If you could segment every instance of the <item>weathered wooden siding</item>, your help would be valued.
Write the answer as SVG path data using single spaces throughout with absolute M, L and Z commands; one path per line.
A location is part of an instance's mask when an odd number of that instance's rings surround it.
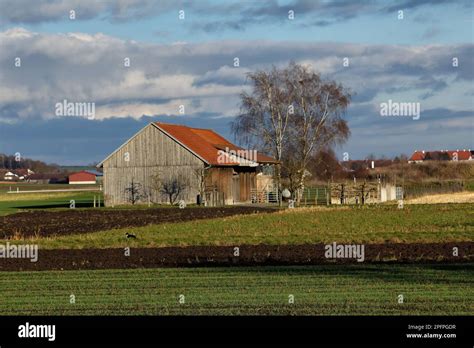
M 251 199 L 251 192 L 250 190 L 256 187 L 256 167 L 238 167 L 235 169 L 238 174 L 239 178 L 240 190 L 239 188 L 240 193 L 240 197 L 238 199 L 239 202 L 249 202 Z
M 194 173 L 195 169 L 204 167 L 204 162 L 154 126 L 151 124 L 143 129 L 103 163 L 105 204 L 109 205 L 128 204 L 125 190 L 133 181 L 140 184 L 144 190 L 150 193 L 152 203 L 167 203 L 167 197 L 153 189 L 152 177 L 159 173 L 162 178 L 172 178 L 180 175 L 189 181 L 189 187 L 180 198 L 189 203 L 196 203 L 196 197 L 199 192 L 199 179 Z M 144 198 L 141 202 L 146 204 L 148 199 Z
M 243 167 L 236 167 L 230 168 L 223 167 L 219 168 L 211 168 L 208 172 L 206 186 L 215 186 L 219 191 L 224 192 L 225 204 L 231 204 L 239 202 L 249 202 L 251 199 L 251 189 L 256 188 L 256 175 L 255 168 Z
M 256 173 L 254 172 L 241 172 L 243 173 L 239 173 L 240 179 L 240 201 L 243 202 L 249 202 L 251 198 L 251 189 L 254 189 L 256 186 Z
M 234 204 L 232 185 L 233 169 L 229 167 L 216 167 L 208 169 L 206 177 L 206 187 L 216 187 L 218 191 L 223 192 L 224 196 L 225 204 Z

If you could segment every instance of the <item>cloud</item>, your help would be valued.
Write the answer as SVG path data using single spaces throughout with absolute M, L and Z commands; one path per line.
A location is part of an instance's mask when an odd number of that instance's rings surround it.
M 121 118 L 109 118 L 99 121 L 76 118 L 52 119 L 48 120 L 34 119 L 26 124 L 8 124 L 0 123 L 0 146 L 2 152 L 11 153 L 20 152 L 23 156 L 66 165 L 82 165 L 100 161 L 148 123 L 156 121 L 181 124 L 202 128 L 210 128 L 234 142 L 229 126 L 230 118 L 215 118 L 215 114 L 201 113 L 195 117 L 158 115 L 154 117 L 145 116 L 138 119 L 129 117 Z M 348 143 L 336 150 L 341 157 L 343 152 L 349 152 L 352 159 L 363 158 L 370 153 L 383 154 L 390 156 L 402 153 L 409 154 L 415 149 L 462 148 L 474 148 L 472 141 L 472 112 L 454 112 L 446 108 L 424 110 L 419 121 L 403 118 L 384 118 L 374 114 L 375 105 L 361 105 L 352 108 L 348 116 L 351 127 L 352 135 Z
M 451 0 L 418 0 L 414 1 L 410 0 L 406 0 L 402 2 L 396 2 L 384 8 L 384 11 L 391 12 L 401 10 L 413 9 L 421 7 L 430 7 L 448 4 L 451 5 L 456 5 L 461 6 L 467 8 L 472 8 L 472 0 L 457 0 L 455 3 Z
M 225 65 L 216 70 L 208 71 L 203 76 L 196 79 L 194 85 L 197 86 L 203 86 L 207 85 L 218 84 L 228 86 L 241 86 L 245 83 L 246 79 L 246 75 L 252 71 L 247 68 L 238 68 L 232 67 Z
M 325 27 L 365 16 L 380 16 L 400 10 L 414 10 L 420 8 L 431 8 L 448 4 L 453 5 L 450 0 L 428 0 L 414 1 L 410 0 L 403 2 L 396 0 L 387 1 L 383 0 L 338 0 L 334 1 L 314 0 L 295 0 L 288 2 L 273 0 L 262 0 L 257 2 L 246 2 L 232 1 L 217 5 L 210 5 L 209 3 L 199 4 L 199 8 L 192 8 L 199 14 L 211 15 L 209 19 L 202 17 L 197 21 L 193 23 L 192 30 L 201 30 L 208 33 L 219 33 L 225 30 L 244 31 L 251 26 L 265 24 L 280 25 L 291 22 L 288 19 L 289 11 L 293 12 L 296 24 L 305 27 Z M 468 9 L 472 7 L 471 0 L 461 0 L 454 6 L 460 6 Z M 424 34 L 432 37 L 436 33 L 432 31 Z M 212 19 L 218 16 L 218 20 Z
M 347 143 L 337 149 L 336 153 L 341 157 L 344 152 L 348 152 L 351 158 L 363 158 L 371 153 L 393 156 L 403 153 L 409 155 L 416 149 L 443 149 L 474 148 L 472 140 L 473 125 L 472 121 L 473 115 L 473 110 L 461 111 L 455 111 L 445 108 L 436 108 L 423 110 L 420 119 L 416 120 L 406 117 L 382 117 L 378 115 L 377 104 L 366 104 L 351 109 L 349 120 L 351 132 L 351 137 Z
M 103 34 L 69 33 L 59 34 L 39 33 L 19 27 L 0 32 L 1 49 L 0 56 L 0 146 L 8 152 L 30 152 L 33 157 L 70 164 L 98 161 L 146 123 L 157 119 L 170 122 L 210 128 L 230 137 L 228 124 L 239 111 L 239 93 L 249 87 L 245 74 L 255 70 L 287 65 L 290 60 L 309 65 L 325 77 L 342 83 L 354 92 L 353 101 L 346 115 L 352 132 L 350 157 L 364 157 L 368 152 L 394 154 L 432 145 L 436 149 L 436 140 L 444 148 L 470 146 L 464 142 L 472 136 L 473 55 L 474 45 L 468 44 L 403 46 L 291 41 L 241 41 L 227 40 L 190 44 L 162 45 L 123 40 Z M 407 118 L 384 118 L 379 116 L 379 103 L 389 99 L 404 102 L 419 101 L 422 105 L 421 119 L 417 121 Z M 54 105 L 63 100 L 96 103 L 96 119 L 92 121 L 77 117 L 60 118 L 54 115 Z M 240 58 L 240 68 L 233 67 L 234 57 Z M 452 57 L 458 57 L 459 67 L 452 67 Z M 14 67 L 16 57 L 21 58 L 21 67 Z M 130 58 L 130 67 L 124 67 L 124 58 Z M 179 105 L 185 105 L 185 114 L 179 114 Z M 342 65 L 345 57 L 349 58 L 349 67 Z M 430 141 L 430 135 L 438 137 Z
M 288 22 L 288 11 L 295 11 L 295 20 L 303 26 L 328 26 L 362 16 L 385 14 L 402 9 L 409 10 L 425 7 L 426 8 L 451 4 L 450 0 L 426 0 L 408 1 L 362 0 L 357 1 L 349 0 L 326 1 L 322 0 L 295 0 L 291 1 L 263 0 L 252 2 L 244 2 L 237 0 L 231 0 L 223 2 L 207 0 L 194 1 L 186 0 L 129 0 L 0 0 L 0 24 L 37 24 L 49 22 L 69 21 L 69 12 L 73 9 L 76 13 L 76 21 L 96 19 L 105 20 L 111 23 L 128 22 L 146 18 L 175 15 L 182 9 L 194 15 L 193 23 L 190 29 L 217 33 L 225 30 L 242 31 L 250 26 L 265 23 L 280 24 Z M 454 5 L 461 6 L 468 9 L 472 8 L 471 0 L 459 0 Z
M 75 11 L 75 20 L 79 21 L 97 18 L 103 19 L 113 22 L 130 21 L 142 18 L 152 17 L 164 12 L 168 12 L 176 8 L 175 1 L 169 0 L 90 0 L 0 0 L 0 7 L 2 10 L 0 13 L 0 24 L 37 24 L 47 22 L 53 22 L 69 20 L 71 10 Z M 183 6 L 190 4 L 190 1 L 182 1 Z
M 69 118 L 49 120 L 36 119 L 26 124 L 10 124 L 0 123 L 0 148 L 2 153 L 13 153 L 20 152 L 22 156 L 65 165 L 85 165 L 94 162 L 99 162 L 147 124 L 157 121 L 163 122 L 185 124 L 192 127 L 211 128 L 232 140 L 229 130 L 229 119 L 215 119 L 209 114 L 201 114 L 199 118 L 168 116 L 162 115 L 154 117 L 143 117 L 139 119 L 131 118 L 110 118 L 98 122 L 79 118 Z
M 55 104 L 65 99 L 72 102 L 95 102 L 98 119 L 110 117 L 140 117 L 144 115 L 177 114 L 178 105 L 186 105 L 190 116 L 205 111 L 229 117 L 238 112 L 238 96 L 247 86 L 246 73 L 260 69 L 269 69 L 272 65 L 283 66 L 292 60 L 312 66 L 314 70 L 349 87 L 356 93 L 353 103 L 366 103 L 383 96 L 407 98 L 406 93 L 429 101 L 437 98 L 455 110 L 458 106 L 443 97 L 444 90 L 449 86 L 453 94 L 458 84 L 466 91 L 472 91 L 472 87 L 465 89 L 464 82 L 472 82 L 474 77 L 472 59 L 474 48 L 473 44 L 404 46 L 327 43 L 252 41 L 218 41 L 195 44 L 168 45 L 141 43 L 123 40 L 99 33 L 95 34 L 76 33 L 56 34 L 37 33 L 21 28 L 13 28 L 0 33 L 3 50 L 0 57 L 2 85 L 0 89 L 0 123 L 35 118 L 54 118 Z M 452 56 L 458 57 L 459 67 L 452 67 Z M 21 67 L 14 67 L 15 58 L 21 58 Z M 235 56 L 240 59 L 240 67 L 233 66 Z M 349 67 L 342 66 L 344 57 L 349 58 Z M 130 67 L 124 67 L 124 59 L 130 59 Z

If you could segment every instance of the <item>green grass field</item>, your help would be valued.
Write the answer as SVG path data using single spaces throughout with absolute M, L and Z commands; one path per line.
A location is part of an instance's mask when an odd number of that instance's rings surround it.
M 474 180 L 470 180 L 465 182 L 465 189 L 468 191 L 474 191 Z
M 410 205 L 401 210 L 393 206 L 366 207 L 362 208 L 350 207 L 328 208 L 306 208 L 284 211 L 272 214 L 261 214 L 195 221 L 182 223 L 171 223 L 141 227 L 106 231 L 49 238 L 31 239 L 31 243 L 37 243 L 43 249 L 66 248 L 104 248 L 129 246 L 134 247 L 152 247 L 202 245 L 282 244 L 327 243 L 335 241 L 342 243 L 352 243 L 417 242 L 422 243 L 437 242 L 474 241 L 474 204 L 443 204 L 441 205 Z M 126 240 L 124 236 L 125 232 L 132 232 L 139 237 L 135 240 Z
M 292 267 L 167 269 L 107 270 L 88 271 L 0 273 L 0 314 L 5 315 L 180 315 L 246 315 L 285 314 L 300 315 L 472 315 L 474 311 L 474 265 L 360 265 Z M 398 303 L 398 295 L 403 295 L 405 303 Z M 70 303 L 70 295 L 75 295 L 75 304 Z M 294 295 L 294 304 L 289 304 L 290 295 Z M 180 295 L 184 295 L 184 304 L 179 303 Z
M 0 216 L 14 213 L 30 209 L 52 209 L 61 207 L 65 208 L 69 207 L 70 200 L 75 200 L 77 206 L 93 205 L 93 197 L 99 195 L 99 192 L 63 192 L 41 193 L 14 193 L 8 194 L 4 192 L 0 194 Z
M 90 184 L 85 185 L 81 184 L 36 184 L 25 182 L 0 182 L 0 195 L 4 194 L 9 191 L 16 191 L 18 187 L 19 191 L 40 190 L 54 190 L 77 189 L 81 189 L 90 188 L 95 189 L 99 188 L 100 184 Z

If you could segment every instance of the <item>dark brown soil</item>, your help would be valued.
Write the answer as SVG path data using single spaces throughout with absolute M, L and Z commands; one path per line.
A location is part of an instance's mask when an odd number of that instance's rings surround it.
M 18 213 L 0 217 L 0 239 L 8 239 L 15 235 L 23 238 L 32 236 L 41 237 L 102 231 L 103 230 L 143 226 L 151 224 L 155 224 L 186 221 L 224 217 L 242 214 L 265 213 L 277 211 L 272 208 L 236 206 L 237 207 L 213 208 L 187 208 L 183 209 L 173 208 L 133 209 L 108 210 L 102 209 L 78 210 L 73 209 L 60 211 L 35 211 Z
M 26 259 L 8 259 L 0 258 L 0 271 L 43 270 L 117 269 L 132 268 L 220 266 L 292 265 L 302 265 L 351 263 L 364 264 L 353 259 L 327 259 L 324 254 L 325 250 L 323 243 L 313 245 L 286 245 L 282 246 L 260 245 L 245 245 L 239 246 L 239 256 L 234 256 L 236 246 L 208 246 L 152 248 L 130 248 L 130 256 L 125 256 L 124 249 L 39 250 L 38 261 L 34 263 Z M 365 245 L 365 263 L 390 262 L 404 263 L 427 262 L 474 262 L 474 242 L 462 242 L 460 243 L 403 244 L 371 244 Z M 459 251 L 459 256 L 453 256 L 453 247 L 457 247 Z

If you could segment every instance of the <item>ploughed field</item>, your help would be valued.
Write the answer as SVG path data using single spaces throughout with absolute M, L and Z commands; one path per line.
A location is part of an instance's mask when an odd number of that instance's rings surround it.
M 146 226 L 147 225 L 180 222 L 227 217 L 235 215 L 250 214 L 261 212 L 274 212 L 276 209 L 257 207 L 243 207 L 207 208 L 189 208 L 185 209 L 169 208 L 129 209 L 89 209 L 85 210 L 79 209 L 69 209 L 52 211 L 42 210 L 23 212 L 0 217 L 0 238 L 4 239 L 36 237 L 45 237 L 93 232 L 112 229 Z
M 445 263 L 469 263 L 474 261 L 474 242 L 459 242 L 455 243 L 404 243 L 370 244 L 364 245 L 364 253 L 362 258 L 355 255 L 350 258 L 326 258 L 326 244 L 286 245 L 244 245 L 236 247 L 228 246 L 197 246 L 153 248 L 131 248 L 129 253 L 125 253 L 125 249 L 118 248 L 100 249 L 39 249 L 37 262 L 32 262 L 28 259 L 16 259 L 12 258 L 0 259 L 0 271 L 21 271 L 68 270 L 145 268 L 167 267 L 204 267 L 294 265 L 340 264 L 383 263 L 411 263 L 422 262 Z M 458 248 L 458 256 L 453 256 L 453 247 Z
M 350 265 L 202 268 L 173 268 L 118 270 L 21 272 L 0 272 L 0 312 L 4 315 L 279 315 L 472 315 L 474 311 L 474 264 L 434 265 L 430 264 L 400 265 L 374 265 L 359 264 Z M 71 294 L 75 301 L 71 302 Z

